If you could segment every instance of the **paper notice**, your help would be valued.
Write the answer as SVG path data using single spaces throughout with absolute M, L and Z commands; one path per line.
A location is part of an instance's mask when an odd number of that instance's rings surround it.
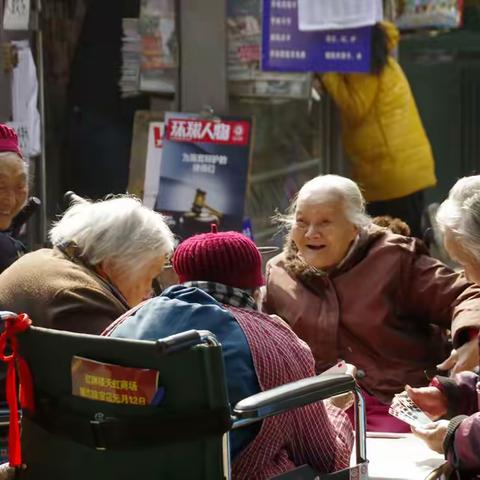
M 372 25 L 383 19 L 383 11 L 382 0 L 298 0 L 299 26 L 299 31 L 315 31 L 354 28 Z

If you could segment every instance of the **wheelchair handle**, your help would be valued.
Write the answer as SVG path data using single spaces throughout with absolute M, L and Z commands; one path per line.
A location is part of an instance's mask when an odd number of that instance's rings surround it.
M 210 331 L 196 330 L 190 330 L 156 340 L 156 346 L 161 356 L 162 355 L 168 355 L 175 352 L 186 350 L 196 345 L 205 343 L 216 346 L 220 345 L 215 336 Z
M 4 321 L 10 318 L 16 318 L 17 316 L 17 314 L 9 311 L 2 311 L 4 310 L 0 311 L 0 321 Z
M 24 224 L 26 224 L 32 215 L 34 215 L 41 205 L 41 200 L 36 197 L 30 197 L 25 205 L 19 213 L 13 218 L 12 223 L 10 228 L 11 234 L 14 238 L 18 236 Z

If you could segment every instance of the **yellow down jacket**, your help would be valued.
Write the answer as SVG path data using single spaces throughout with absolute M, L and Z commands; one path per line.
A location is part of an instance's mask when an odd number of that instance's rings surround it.
M 426 135 L 408 82 L 400 66 L 393 57 L 389 57 L 388 62 L 380 74 L 353 73 L 349 74 L 327 73 L 322 76 L 322 82 L 341 112 L 343 144 L 350 160 L 352 176 L 362 189 L 368 202 L 395 199 L 408 195 L 436 184 L 433 157 L 429 141 Z M 383 25 L 389 38 L 389 46 L 392 50 L 398 44 L 399 36 L 398 31 L 393 24 L 384 21 Z

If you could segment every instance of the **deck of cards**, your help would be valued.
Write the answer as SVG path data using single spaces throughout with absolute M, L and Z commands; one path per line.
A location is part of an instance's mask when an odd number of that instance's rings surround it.
M 432 420 L 409 398 L 406 392 L 401 393 L 396 395 L 395 396 L 389 409 L 389 414 L 399 419 L 416 428 L 432 423 Z

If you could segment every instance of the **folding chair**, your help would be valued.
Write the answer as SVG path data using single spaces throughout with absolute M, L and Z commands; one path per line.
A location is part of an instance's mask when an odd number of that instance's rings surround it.
M 153 342 L 110 338 L 31 327 L 17 334 L 18 353 L 28 364 L 32 374 L 35 403 L 34 411 L 23 411 L 21 442 L 24 467 L 17 470 L 16 478 L 23 479 L 101 480 L 114 478 L 119 480 L 137 478 L 142 480 L 175 479 L 213 480 L 230 478 L 230 458 L 228 446 L 228 431 L 327 397 L 354 390 L 360 411 L 357 417 L 357 460 L 363 469 L 366 465 L 363 402 L 352 376 L 344 375 L 308 378 L 254 395 L 238 403 L 232 413 L 228 400 L 221 346 L 209 331 L 189 331 Z M 156 406 L 113 403 L 71 394 L 79 376 L 77 368 L 78 358 L 104 366 L 111 365 L 159 372 Z M 278 478 L 324 478 L 305 470 L 306 466 L 296 470 L 295 476 Z M 0 317 L 14 319 L 14 314 L 0 313 Z M 348 478 L 348 472 L 339 472 L 339 478 Z

